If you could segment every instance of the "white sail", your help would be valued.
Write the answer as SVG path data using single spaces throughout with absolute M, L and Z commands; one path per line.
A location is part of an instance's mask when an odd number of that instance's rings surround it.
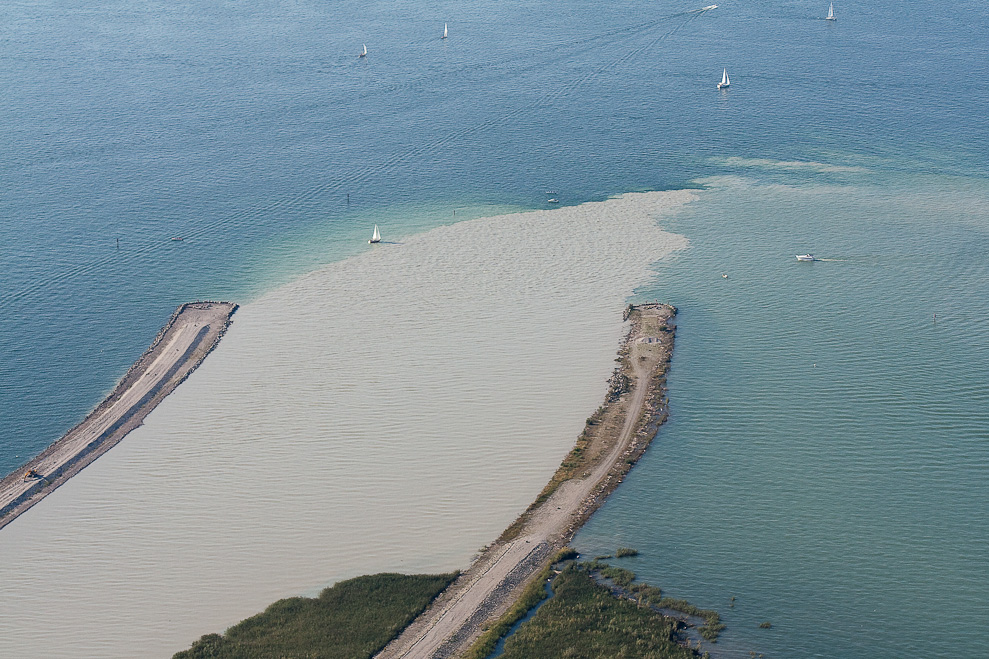
M 723 71 L 723 76 L 721 81 L 717 86 L 719 89 L 728 87 L 730 84 L 730 80 L 726 68 Z
M 367 55 L 367 51 L 366 44 L 362 44 L 362 51 L 360 55 L 360 57 L 364 57 Z
M 375 223 L 372 237 L 369 241 L 369 243 L 376 243 L 380 242 L 381 238 L 379 230 L 377 225 Z
M 826 20 L 835 20 L 834 12 L 833 7 L 833 3 L 830 3 L 829 6 L 828 14 L 826 18 Z
M 448 30 L 446 22 L 444 25 L 444 29 L 442 38 L 445 39 L 448 37 Z

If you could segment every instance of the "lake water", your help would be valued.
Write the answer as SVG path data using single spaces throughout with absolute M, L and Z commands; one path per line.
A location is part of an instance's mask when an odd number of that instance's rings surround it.
M 663 228 L 688 238 L 690 248 L 660 262 L 637 297 L 670 300 L 682 310 L 671 384 L 672 417 L 652 450 L 577 540 L 579 548 L 597 553 L 628 543 L 644 552 L 628 564 L 650 582 L 726 614 L 729 651 L 793 657 L 978 656 L 989 639 L 989 611 L 980 590 L 989 577 L 989 425 L 986 418 L 986 244 L 989 233 L 989 121 L 980 100 L 989 92 L 989 11 L 982 2 L 836 5 L 837 22 L 825 23 L 826 2 L 730 2 L 704 14 L 685 4 L 634 0 L 614 7 L 590 2 L 462 3 L 168 2 L 17 1 L 0 6 L 0 113 L 4 127 L 0 163 L 0 470 L 13 469 L 71 427 L 105 395 L 179 303 L 196 297 L 253 301 L 315 269 L 364 252 L 371 223 L 398 237 L 465 219 L 546 207 L 550 196 L 569 206 L 632 191 L 703 188 L 684 211 L 659 220 Z M 730 91 L 713 89 L 725 65 L 733 78 Z M 828 260 L 800 265 L 792 257 L 807 250 Z M 311 589 L 333 577 L 313 574 Z

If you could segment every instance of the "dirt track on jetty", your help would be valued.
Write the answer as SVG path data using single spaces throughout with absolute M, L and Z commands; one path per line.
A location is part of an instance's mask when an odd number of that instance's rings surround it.
M 150 347 L 128 371 L 110 395 L 78 425 L 32 460 L 0 481 L 0 530 L 119 442 L 132 430 L 142 424 L 145 417 L 197 367 L 215 346 L 226 331 L 237 305 L 225 302 L 194 302 L 180 306 L 157 336 Z
M 570 539 L 615 488 L 646 448 L 667 415 L 665 381 L 673 347 L 675 307 L 653 303 L 628 307 L 627 316 L 632 326 L 619 352 L 620 366 L 616 369 L 606 401 L 589 420 L 584 432 L 546 489 L 529 509 L 490 547 L 431 606 L 378 655 L 379 659 L 433 659 L 462 656 L 489 624 L 504 614 L 526 586 Z

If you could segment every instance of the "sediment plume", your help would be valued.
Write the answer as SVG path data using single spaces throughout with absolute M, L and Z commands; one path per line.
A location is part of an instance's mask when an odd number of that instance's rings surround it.
M 654 263 L 688 245 L 684 237 L 661 230 L 662 220 L 695 198 L 690 191 L 637 193 L 583 205 L 472 220 L 401 238 L 383 226 L 384 241 L 353 258 L 333 263 L 240 306 L 228 332 L 209 358 L 121 443 L 0 533 L 0 656 L 29 656 L 42 636 L 51 655 L 130 657 L 138 647 L 143 656 L 168 656 L 202 635 L 232 625 L 286 596 L 315 593 L 340 579 L 376 572 L 439 573 L 461 569 L 528 506 L 554 472 L 606 392 L 623 332 L 622 313 L 631 294 L 655 278 Z

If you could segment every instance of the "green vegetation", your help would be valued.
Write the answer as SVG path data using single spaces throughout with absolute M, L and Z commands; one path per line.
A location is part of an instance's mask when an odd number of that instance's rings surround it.
M 614 597 L 607 588 L 597 584 L 583 566 L 569 565 L 553 582 L 555 596 L 543 606 L 506 641 L 503 659 L 599 659 L 603 657 L 635 657 L 645 659 L 693 659 L 697 657 L 695 651 L 679 646 L 674 638 L 679 623 L 631 601 Z
M 268 657 L 319 659 L 366 659 L 378 652 L 416 617 L 457 575 L 422 575 L 378 574 L 344 581 L 324 590 L 317 598 L 296 597 L 280 600 L 271 605 L 262 613 L 247 619 L 232 627 L 224 634 L 208 634 L 196 641 L 189 650 L 175 654 L 173 659 L 259 659 Z
M 647 606 L 674 611 L 702 618 L 706 622 L 697 629 L 702 637 L 711 642 L 716 642 L 719 635 L 726 627 L 720 620 L 720 615 L 715 611 L 702 609 L 682 599 L 664 597 L 660 588 L 641 583 L 633 584 L 635 577 L 634 572 L 595 561 L 580 564 L 586 571 L 598 573 L 623 589 L 628 597 L 636 602 Z
M 610 580 L 617 585 L 626 588 L 630 587 L 635 578 L 635 573 L 626 569 L 618 567 L 609 566 L 600 570 L 600 574 L 604 577 Z
M 615 556 L 617 558 L 632 557 L 636 556 L 640 553 L 635 549 L 627 547 L 621 547 L 616 551 Z
M 579 555 L 577 551 L 570 547 L 565 547 L 558 553 L 554 560 L 554 561 L 558 563 L 563 561 L 577 558 Z
M 655 609 L 668 609 L 703 618 L 705 623 L 697 632 L 713 643 L 724 626 L 716 612 L 699 608 L 686 601 L 663 597 L 661 589 L 642 583 L 634 583 L 635 573 L 595 560 L 569 564 L 552 582 L 554 597 L 546 603 L 506 641 L 503 657 L 507 659 L 574 659 L 608 657 L 640 657 L 644 659 L 683 659 L 704 656 L 678 643 L 677 632 L 685 624 L 664 615 Z M 483 634 L 466 655 L 466 659 L 485 659 L 512 626 L 546 598 L 545 583 L 553 574 L 551 565 L 528 585 L 522 597 L 503 617 Z M 619 595 L 595 580 L 595 574 L 608 579 L 620 588 Z M 577 556 L 574 550 L 566 548 L 555 557 L 554 564 Z
M 509 609 L 504 615 L 482 634 L 469 649 L 465 655 L 465 659 L 484 659 L 493 652 L 498 642 L 508 631 L 511 627 L 548 596 L 545 587 L 545 583 L 553 573 L 553 565 L 565 560 L 573 559 L 578 553 L 571 548 L 567 547 L 559 551 L 551 563 L 538 574 L 526 587 L 522 595 Z
M 770 621 L 765 621 L 759 624 L 759 628 L 766 629 L 771 629 L 772 625 Z

